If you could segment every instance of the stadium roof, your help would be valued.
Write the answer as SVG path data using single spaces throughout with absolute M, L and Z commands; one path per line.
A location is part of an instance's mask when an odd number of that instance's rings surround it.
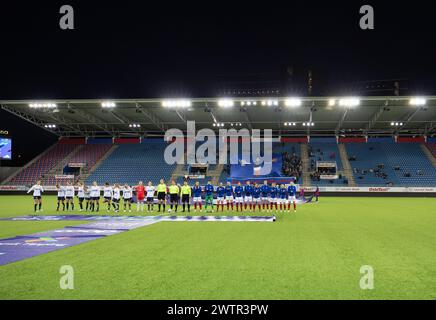
M 71 100 L 24 100 L 0 101 L 1 108 L 59 136 L 81 136 L 96 137 L 100 136 L 123 137 L 162 135 L 165 130 L 172 128 L 186 130 L 186 121 L 195 121 L 197 129 L 206 128 L 217 129 L 228 128 L 271 129 L 280 136 L 333 135 L 432 135 L 436 134 L 436 97 L 421 98 L 401 96 L 382 96 L 353 98 L 339 97 L 316 97 L 294 98 L 273 97 L 233 98 L 159 99 Z

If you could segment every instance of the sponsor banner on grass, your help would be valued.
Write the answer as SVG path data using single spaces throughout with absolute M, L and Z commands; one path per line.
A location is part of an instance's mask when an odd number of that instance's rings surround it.
M 0 218 L 0 220 L 25 221 L 59 221 L 63 220 L 78 221 L 87 221 L 110 220 L 130 220 L 134 221 L 138 220 L 151 219 L 154 217 L 150 216 L 119 216 L 101 215 L 103 216 L 95 215 L 49 215 L 45 216 L 31 215 L 23 216 L 7 218 Z
M 116 230 L 120 232 L 130 230 L 148 225 L 158 222 L 158 220 L 148 219 L 150 220 L 134 221 L 129 221 L 113 220 L 101 221 L 95 222 L 85 225 L 80 226 L 81 229 L 86 228 L 95 229 L 112 230 Z
M 85 216 L 63 215 L 61 216 L 32 216 L 9 218 L 9 220 L 33 221 L 62 220 L 75 220 L 80 217 L 84 220 L 88 220 L 94 218 L 99 218 L 99 220 L 84 225 L 74 226 L 69 226 L 62 229 L 57 229 L 45 232 L 41 232 L 26 236 L 19 236 L 0 240 L 0 265 L 7 264 L 68 247 L 116 234 L 162 221 L 181 221 L 186 222 L 190 221 L 223 222 L 227 221 L 238 222 L 273 222 L 276 220 L 275 216 L 163 216 L 131 217 L 94 216 Z M 100 220 L 103 217 L 107 220 Z
M 246 222 L 255 221 L 259 222 L 266 221 L 272 221 L 276 218 L 273 216 L 175 216 L 164 215 L 156 216 L 94 216 L 72 215 L 62 215 L 58 216 L 27 216 L 7 218 L 2 218 L 0 220 L 23 221 L 57 221 L 61 220 L 65 221 L 80 220 L 95 221 L 95 222 L 83 225 L 67 227 L 68 228 L 81 228 L 108 229 L 129 230 L 161 221 L 248 221 Z
M 0 240 L 0 252 L 2 253 L 0 256 L 0 265 L 6 264 L 43 254 L 75 245 L 105 237 L 105 235 L 60 236 L 38 236 L 21 236 Z
M 178 221 L 185 222 L 189 221 L 221 222 L 231 221 L 234 222 L 274 222 L 277 218 L 274 216 L 160 216 L 159 219 L 161 221 Z
M 107 229 L 89 228 L 87 224 L 83 226 L 71 227 L 66 227 L 62 229 L 58 229 L 46 232 L 41 232 L 32 235 L 34 236 L 38 236 L 42 237 L 46 236 L 67 237 L 76 237 L 93 235 L 97 235 L 104 236 L 116 234 L 125 231 L 125 230 L 112 229 L 112 230 Z
M 41 232 L 26 236 L 19 236 L 12 238 L 0 240 L 0 265 L 6 264 L 25 259 L 75 245 L 109 236 L 137 228 L 157 222 L 152 220 L 146 221 L 119 221 L 110 220 L 106 221 L 100 221 L 78 226 L 67 227 L 44 232 Z

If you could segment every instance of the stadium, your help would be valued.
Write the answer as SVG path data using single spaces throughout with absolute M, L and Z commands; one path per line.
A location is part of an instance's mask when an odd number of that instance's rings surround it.
M 254 97 L 235 98 L 82 100 L 20 100 L 0 101 L 1 109 L 59 137 L 55 143 L 26 164 L 2 179 L 1 185 L 0 296 L 4 299 L 398 299 L 432 299 L 436 297 L 434 271 L 435 260 L 434 215 L 436 188 L 436 97 L 395 96 L 339 97 Z M 244 149 L 259 142 L 262 158 L 270 144 L 271 168 L 266 174 L 259 172 L 259 157 L 243 158 Z M 80 182 L 86 188 L 97 184 L 103 193 L 98 197 L 99 212 L 80 204 Z M 236 156 L 228 148 L 205 149 L 206 160 L 197 161 L 201 147 L 207 139 L 199 134 L 203 129 L 218 136 L 213 145 L 237 143 Z M 64 265 L 74 267 L 74 290 L 60 290 L 58 281 L 52 279 Z M 139 180 L 157 187 L 162 178 L 165 184 L 165 196 L 160 199 L 156 188 L 147 193 L 148 209 L 140 208 Z M 123 190 L 125 185 L 133 187 L 133 210 L 126 211 L 119 194 L 117 211 L 115 188 Z M 5 132 L 2 137 L 1 153 L 5 163 L 14 153 L 13 133 Z M 182 140 L 183 156 L 175 163 L 168 163 L 164 151 L 178 140 Z M 59 207 L 59 188 L 73 185 L 73 206 Z M 182 208 L 182 198 L 170 199 L 171 184 L 178 186 L 177 193 L 181 196 L 182 185 L 189 186 L 188 209 Z M 245 188 L 247 183 L 271 188 L 256 201 Z M 284 186 L 284 196 L 275 202 L 271 195 L 272 186 Z M 187 163 L 189 142 L 196 150 L 194 162 Z M 237 207 L 235 189 L 242 182 L 241 206 Z M 232 186 L 224 201 L 218 187 Z M 106 188 L 110 185 L 112 204 L 106 208 Z M 212 195 L 212 210 L 203 208 L 208 195 Z M 196 133 L 189 137 L 188 123 L 194 123 Z M 199 194 L 190 194 L 197 182 L 200 187 Z M 368 269 L 373 273 L 371 282 L 365 277 Z M 263 133 L 255 139 L 250 134 L 257 130 Z M 209 183 L 214 187 L 209 194 L 205 189 Z M 217 134 L 224 129 L 232 137 Z M 43 189 L 35 191 L 37 180 Z M 296 192 L 286 191 L 295 184 Z
M 2 312 L 18 317 L 24 314 L 85 316 L 89 306 L 101 317 L 136 313 L 151 319 L 235 318 L 272 319 L 317 313 L 350 316 L 363 309 L 369 315 L 374 307 L 389 307 L 389 317 L 395 312 L 412 317 L 436 301 L 436 52 L 433 3 L 416 1 L 405 6 L 396 2 L 272 1 L 260 3 L 240 2 L 122 1 L 27 1 L 3 1 L 0 11 L 0 302 Z

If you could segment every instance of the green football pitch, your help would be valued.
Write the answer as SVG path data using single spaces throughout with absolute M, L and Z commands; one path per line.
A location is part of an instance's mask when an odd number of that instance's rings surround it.
M 277 221 L 273 223 L 248 222 L 162 222 L 6 265 L 0 267 L 0 299 L 436 299 L 436 198 L 321 198 L 319 203 L 301 205 L 296 213 L 276 213 Z M 29 234 L 85 222 L 59 221 L 47 222 L 37 221 L 0 221 L 0 238 Z M 32 214 L 32 199 L 28 196 L 0 196 L 0 218 Z M 74 290 L 60 289 L 60 268 L 63 264 L 74 268 Z M 374 288 L 365 290 L 360 287 L 362 266 L 372 266 L 374 273 Z M 55 198 L 46 196 L 43 214 L 55 214 Z

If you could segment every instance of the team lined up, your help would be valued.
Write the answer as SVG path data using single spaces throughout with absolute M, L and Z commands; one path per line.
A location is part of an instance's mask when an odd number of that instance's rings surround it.
M 157 198 L 157 212 L 165 212 L 168 199 L 170 207 L 168 211 L 177 211 L 180 203 L 182 207 L 182 212 L 190 211 L 192 202 L 196 213 L 197 208 L 203 213 L 203 202 L 206 211 L 214 212 L 214 193 L 216 193 L 216 201 L 217 211 L 224 211 L 225 208 L 242 212 L 247 210 L 251 212 L 256 210 L 263 211 L 291 211 L 291 206 L 296 213 L 296 205 L 297 187 L 291 182 L 289 186 L 273 184 L 269 185 L 266 180 L 262 185 L 252 184 L 248 180 L 244 186 L 239 182 L 234 188 L 229 181 L 225 186 L 222 182 L 215 188 L 210 181 L 203 187 L 197 181 L 192 188 L 185 180 L 183 186 L 177 185 L 173 179 L 168 187 L 162 178 L 156 187 L 150 182 L 145 186 L 141 180 L 134 188 L 126 183 L 123 187 L 118 184 L 111 185 L 107 182 L 102 188 L 95 182 L 89 187 L 80 182 L 75 186 L 68 181 L 65 186 L 56 185 L 57 193 L 57 211 L 66 211 L 75 209 L 74 199 L 77 195 L 80 211 L 99 212 L 101 195 L 103 192 L 103 204 L 107 204 L 107 211 L 119 212 L 121 199 L 123 200 L 123 212 L 132 211 L 132 202 L 136 201 L 136 210 L 143 212 L 146 203 L 148 212 L 153 212 L 155 197 Z M 27 193 L 33 192 L 35 213 L 42 210 L 42 194 L 44 190 L 39 180 Z M 300 196 L 304 196 L 304 189 L 300 187 Z

